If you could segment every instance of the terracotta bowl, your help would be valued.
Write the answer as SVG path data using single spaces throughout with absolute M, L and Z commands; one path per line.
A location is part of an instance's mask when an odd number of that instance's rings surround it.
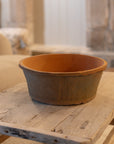
M 46 55 L 42 55 L 34 56 L 21 60 L 19 65 L 23 70 L 27 81 L 30 97 L 31 95 L 32 99 L 43 103 L 55 105 L 69 105 L 85 103 L 91 100 L 95 97 L 98 85 L 103 71 L 106 67 L 107 65 L 106 61 L 100 58 L 85 55 L 75 54 L 48 54 Z

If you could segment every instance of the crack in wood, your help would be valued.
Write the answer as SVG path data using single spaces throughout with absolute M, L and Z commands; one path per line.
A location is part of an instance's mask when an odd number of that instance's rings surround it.
M 89 124 L 89 120 L 88 120 L 83 123 L 82 124 L 80 127 L 80 129 L 85 129 L 88 124 Z

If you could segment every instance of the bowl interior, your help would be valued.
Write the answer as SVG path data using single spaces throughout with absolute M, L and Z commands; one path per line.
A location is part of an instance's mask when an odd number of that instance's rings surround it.
M 85 55 L 71 54 L 54 54 L 50 55 L 40 55 L 27 58 L 22 61 L 21 64 L 25 67 L 33 70 L 45 72 L 72 72 L 83 71 L 97 68 L 104 65 L 104 60 L 103 60 L 99 58 L 89 56 Z

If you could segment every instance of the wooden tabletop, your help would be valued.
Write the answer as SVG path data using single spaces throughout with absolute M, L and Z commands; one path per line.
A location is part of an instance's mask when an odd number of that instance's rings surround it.
M 19 137 L 33 140 L 38 141 L 45 143 L 52 144 L 56 143 L 59 144 L 87 144 L 95 142 L 103 132 L 104 130 L 114 117 L 114 73 L 110 72 L 104 72 L 102 79 L 100 82 L 96 97 L 95 99 L 88 103 L 80 105 L 74 106 L 53 106 L 47 105 L 32 101 L 28 93 L 26 83 L 20 84 L 8 90 L 1 93 L 0 96 L 0 133 L 7 135 Z

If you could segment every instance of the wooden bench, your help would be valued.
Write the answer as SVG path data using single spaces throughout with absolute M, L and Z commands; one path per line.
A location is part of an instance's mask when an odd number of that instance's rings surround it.
M 82 105 L 72 106 L 53 106 L 47 105 L 32 101 L 28 93 L 27 87 L 25 83 L 16 86 L 0 94 L 0 133 L 6 135 L 29 139 L 30 140 L 38 141 L 42 143 L 55 144 L 94 144 L 92 143 L 99 144 L 106 144 L 107 140 L 111 144 L 113 144 L 114 127 L 110 124 L 114 117 L 114 73 L 108 72 L 104 72 L 102 79 L 101 79 L 95 99 L 88 103 Z M 10 142 L 15 138 L 10 138 L 3 143 Z M 32 141 L 27 141 L 25 143 L 34 144 Z M 22 140 L 16 140 L 17 142 Z M 24 140 L 23 143 L 26 141 Z M 18 142 L 21 143 L 23 142 Z

